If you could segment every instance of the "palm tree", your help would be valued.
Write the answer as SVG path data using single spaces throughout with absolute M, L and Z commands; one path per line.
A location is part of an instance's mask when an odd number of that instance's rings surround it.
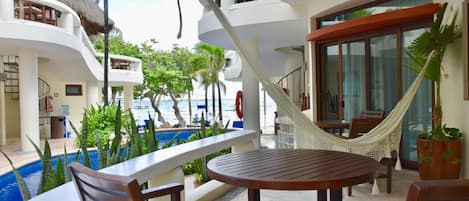
M 442 125 L 441 91 L 440 90 L 442 74 L 442 62 L 447 46 L 462 36 L 456 23 L 456 14 L 451 18 L 448 24 L 443 23 L 444 14 L 447 7 L 447 3 L 445 3 L 437 16 L 437 17 L 430 30 L 422 34 L 414 40 L 407 50 L 407 54 L 412 60 L 410 67 L 410 69 L 416 72 L 420 72 L 423 68 L 427 60 L 429 60 L 430 64 L 424 75 L 429 79 L 435 82 L 435 105 L 433 110 L 432 119 L 433 119 L 435 128 L 441 127 Z
M 215 116 L 215 87 L 219 88 L 218 89 L 219 120 L 222 122 L 222 109 L 221 92 L 221 88 L 223 88 L 223 91 L 226 92 L 226 88 L 223 82 L 220 81 L 219 77 L 219 73 L 224 70 L 225 64 L 224 49 L 204 43 L 198 43 L 195 48 L 197 53 L 204 56 L 207 60 L 206 67 L 199 70 L 196 72 L 202 77 L 202 83 L 205 87 L 206 92 L 209 85 L 212 87 L 212 111 Z

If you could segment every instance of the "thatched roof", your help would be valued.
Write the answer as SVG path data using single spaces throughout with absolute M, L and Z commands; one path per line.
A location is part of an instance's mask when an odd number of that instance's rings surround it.
M 99 33 L 104 33 L 104 12 L 94 1 L 90 0 L 58 0 L 67 5 L 73 9 L 80 17 L 82 22 L 82 26 L 84 27 L 86 31 L 89 35 L 93 35 Z M 110 18 L 109 23 L 110 29 L 108 30 L 112 30 L 114 23 Z

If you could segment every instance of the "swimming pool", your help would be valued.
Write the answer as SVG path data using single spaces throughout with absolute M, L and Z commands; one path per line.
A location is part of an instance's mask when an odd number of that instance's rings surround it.
M 19 191 L 17 182 L 13 172 L 9 172 L 5 174 L 0 176 L 0 201 L 21 201 L 22 199 Z M 27 185 L 30 190 L 33 197 L 37 194 L 37 191 L 40 180 L 42 168 L 42 164 L 41 161 L 36 161 L 20 167 L 19 166 L 18 170 L 23 177 Z M 159 141 L 159 145 L 162 146 L 172 139 L 177 137 L 181 140 L 187 140 L 190 135 L 194 134 L 197 130 L 184 130 L 180 131 L 169 131 L 159 132 L 155 135 Z M 98 155 L 96 151 L 90 151 L 89 154 L 92 168 L 96 170 L 98 166 L 98 162 L 97 161 Z M 52 160 L 53 166 L 55 168 L 58 158 L 61 157 L 63 161 L 63 154 L 58 156 L 54 156 Z M 73 154 L 68 154 L 68 162 L 71 163 L 75 158 L 76 154 L 72 153 Z M 81 157 L 81 161 L 83 160 Z

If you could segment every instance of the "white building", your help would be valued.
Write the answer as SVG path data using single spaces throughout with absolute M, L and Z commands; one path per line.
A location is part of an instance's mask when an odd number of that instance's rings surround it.
M 75 125 L 79 127 L 84 106 L 101 102 L 101 95 L 104 76 L 104 69 L 102 63 L 96 59 L 103 58 L 102 53 L 97 53 L 84 30 L 96 30 L 97 24 L 85 16 L 81 16 L 69 6 L 56 0 L 35 0 L 27 1 L 1 0 L 0 5 L 0 72 L 6 80 L 0 82 L 0 144 L 5 145 L 8 139 L 21 137 L 22 151 L 32 151 L 33 147 L 26 137 L 30 137 L 38 145 L 40 136 L 50 138 L 50 116 L 65 116 Z M 109 80 L 110 86 L 124 86 L 125 102 L 125 107 L 131 107 L 133 95 L 132 86 L 143 82 L 143 77 L 140 59 L 117 55 L 110 55 Z

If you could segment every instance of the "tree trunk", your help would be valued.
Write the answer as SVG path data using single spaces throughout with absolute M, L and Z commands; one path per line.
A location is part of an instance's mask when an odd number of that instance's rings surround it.
M 181 117 L 180 111 L 178 107 L 178 101 L 174 94 L 173 93 L 169 93 L 170 96 L 173 102 L 173 106 L 174 112 L 178 120 L 179 124 L 180 127 L 182 128 L 186 127 L 186 122 L 182 116 Z
M 221 93 L 220 84 L 218 81 L 217 85 L 218 95 L 218 101 L 219 117 L 220 123 L 221 125 L 219 126 L 223 126 L 223 121 L 222 108 L 222 104 Z
M 115 89 L 112 93 L 112 103 L 116 103 L 116 99 L 118 91 L 116 90 Z
M 160 96 L 156 94 L 154 94 L 149 97 L 151 102 L 151 104 L 154 110 L 157 115 L 157 117 L 156 119 L 163 124 L 167 121 L 165 119 L 162 115 L 160 109 L 159 111 L 159 106 Z
M 215 119 L 216 110 L 215 101 L 215 83 L 212 83 L 212 112 L 213 116 L 212 114 L 212 119 L 216 120 Z
M 192 122 L 192 113 L 191 98 L 191 94 L 189 93 L 191 93 L 189 90 L 188 95 L 188 107 L 189 111 L 188 109 L 189 113 L 189 121 Z
M 205 115 L 209 114 L 208 113 L 208 90 L 207 92 L 208 88 L 209 87 L 205 86 Z

